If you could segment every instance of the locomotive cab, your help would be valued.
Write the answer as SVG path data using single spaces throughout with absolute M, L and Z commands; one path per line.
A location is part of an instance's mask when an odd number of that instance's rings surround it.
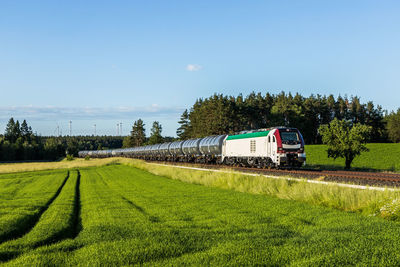
M 306 156 L 304 152 L 304 141 L 302 136 L 300 132 L 295 128 L 281 128 L 276 131 L 275 134 L 277 141 L 277 148 L 279 164 L 280 166 L 299 167 L 303 165 L 306 159 Z

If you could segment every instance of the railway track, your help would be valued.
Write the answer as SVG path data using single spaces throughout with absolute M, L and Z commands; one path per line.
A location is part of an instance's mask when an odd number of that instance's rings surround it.
M 245 167 L 230 166 L 207 164 L 201 164 L 178 162 L 180 163 L 172 162 L 163 162 L 164 164 L 188 166 L 213 169 L 229 169 L 243 172 L 247 172 L 265 174 L 294 177 L 298 178 L 317 179 L 327 181 L 345 182 L 355 184 L 377 186 L 400 187 L 400 174 L 394 173 L 349 171 L 340 171 L 305 169 L 265 169 Z

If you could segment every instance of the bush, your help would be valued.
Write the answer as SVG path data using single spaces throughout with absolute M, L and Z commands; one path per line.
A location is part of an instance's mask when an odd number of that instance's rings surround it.
M 66 157 L 67 160 L 70 161 L 74 160 L 74 156 L 70 154 L 69 153 Z
M 87 157 L 86 155 L 84 159 L 88 161 L 89 159 L 90 161 L 90 156 L 87 155 Z

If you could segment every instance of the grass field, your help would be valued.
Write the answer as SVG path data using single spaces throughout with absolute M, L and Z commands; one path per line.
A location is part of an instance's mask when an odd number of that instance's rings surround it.
M 328 207 L 346 211 L 361 213 L 368 216 L 378 216 L 393 220 L 400 220 L 400 190 L 391 191 L 387 190 L 383 191 L 377 190 L 363 190 L 339 186 L 334 183 L 330 185 L 310 183 L 303 181 L 296 181 L 284 179 L 269 179 L 261 175 L 252 176 L 232 171 L 227 170 L 223 173 L 210 171 L 178 168 L 172 166 L 149 163 L 137 160 L 129 160 L 124 159 L 120 161 L 127 165 L 147 171 L 156 175 L 178 180 L 189 183 L 232 190 L 249 193 L 266 195 L 284 199 L 294 200 L 320 206 Z
M 385 143 L 383 144 L 372 144 L 366 144 L 370 151 L 368 152 L 364 152 L 353 161 L 352 168 L 354 170 L 381 171 L 393 171 L 400 172 L 400 144 Z M 29 171 L 34 171 L 86 167 L 100 166 L 122 162 L 128 162 L 124 159 L 118 158 L 110 158 L 91 160 L 78 159 L 71 161 L 64 160 L 57 162 L 42 162 L 20 163 L 0 163 L 0 173 L 11 173 Z M 335 160 L 327 157 L 327 147 L 324 145 L 306 145 L 305 150 L 307 157 L 307 166 L 310 167 L 322 169 L 344 169 L 344 159 L 339 158 Z
M 86 160 L 79 158 L 77 158 L 72 161 L 69 161 L 65 159 L 61 161 L 47 162 L 40 162 L 18 163 L 0 163 L 0 173 L 14 173 L 19 172 L 38 171 L 47 170 L 62 169 L 84 167 L 102 166 L 117 163 L 121 161 L 121 159 L 115 158 L 108 158 L 92 160 Z
M 188 183 L 152 174 L 143 170 L 124 165 L 109 165 L 104 167 L 48 171 L 0 175 L 1 186 L 0 198 L 15 202 L 15 207 L 31 210 L 33 206 L 40 210 L 38 219 L 13 240 L 6 238 L 0 241 L 0 261 L 4 266 L 44 265 L 61 266 L 125 265 L 140 264 L 154 266 L 175 265 L 254 265 L 258 264 L 275 265 L 398 265 L 400 261 L 398 237 L 400 233 L 400 223 L 291 200 L 262 195 L 252 194 Z M 47 191 L 38 200 L 21 202 L 25 196 L 36 196 L 38 191 Z M 0 211 L 0 222 L 9 212 L 4 204 Z M 54 185 L 43 188 L 43 184 L 49 183 L 49 177 L 53 177 Z M 20 224 L 10 222 L 6 225 L 20 229 Z
M 400 172 L 400 143 L 396 144 L 384 143 L 377 144 L 377 143 L 366 144 L 370 152 L 364 152 L 359 156 L 355 158 L 352 164 L 352 169 L 361 170 L 386 171 L 393 171 Z M 344 159 L 340 158 L 335 160 L 327 157 L 327 147 L 324 145 L 306 145 L 305 150 L 307 157 L 307 165 L 312 167 L 326 169 L 344 169 L 345 164 Z
M 0 242 L 6 241 L 12 238 L 18 237 L 23 235 L 29 231 L 32 225 L 36 224 L 42 214 L 53 201 L 61 190 L 65 182 L 69 175 L 69 171 L 50 171 L 52 172 L 30 173 L 21 173 L 17 175 L 0 175 Z

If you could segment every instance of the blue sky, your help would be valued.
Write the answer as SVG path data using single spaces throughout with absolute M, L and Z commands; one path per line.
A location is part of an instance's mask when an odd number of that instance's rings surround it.
M 149 129 L 153 120 L 161 121 L 166 135 L 174 135 L 181 112 L 192 105 L 197 98 L 209 96 L 215 92 L 233 95 L 246 95 L 252 91 L 265 93 L 298 92 L 306 96 L 311 94 L 358 95 L 364 103 L 370 100 L 388 110 L 400 108 L 400 1 L 99 1 L 2 1 L 0 5 L 0 133 L 11 115 L 20 120 L 26 118 L 35 131 L 44 135 L 54 134 L 58 125 L 66 134 L 69 120 L 73 120 L 73 134 L 93 134 L 95 123 L 99 134 L 116 134 L 116 123 L 122 122 L 125 135 L 136 118 L 144 119 Z

